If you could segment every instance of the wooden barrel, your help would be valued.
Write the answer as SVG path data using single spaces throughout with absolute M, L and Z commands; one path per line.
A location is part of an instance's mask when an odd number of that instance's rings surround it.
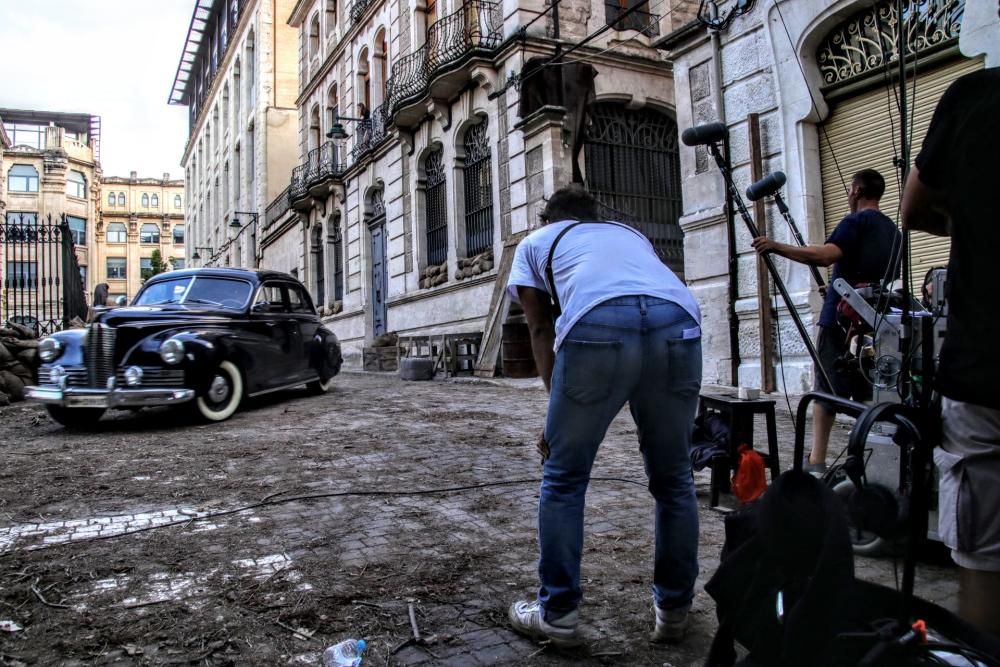
M 532 352 L 530 336 L 527 324 L 522 321 L 513 321 L 502 324 L 502 350 L 501 361 L 503 376 L 513 378 L 530 378 L 538 375 Z

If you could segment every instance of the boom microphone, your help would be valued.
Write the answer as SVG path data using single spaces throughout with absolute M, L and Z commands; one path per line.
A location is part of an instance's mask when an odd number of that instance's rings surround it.
M 756 201 L 764 197 L 772 195 L 781 189 L 786 181 L 786 175 L 781 171 L 777 171 L 768 175 L 752 184 L 747 188 L 746 193 L 747 198 L 752 201 Z
M 713 144 L 724 139 L 727 135 L 727 129 L 725 124 L 720 122 L 715 122 L 692 127 L 684 130 L 681 136 L 682 142 L 688 146 L 694 146 L 708 144 Z

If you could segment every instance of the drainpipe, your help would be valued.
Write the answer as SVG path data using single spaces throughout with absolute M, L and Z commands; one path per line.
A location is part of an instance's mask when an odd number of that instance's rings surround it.
M 733 201 L 726 188 L 726 203 L 729 283 L 728 296 L 728 316 L 729 328 L 731 385 L 739 386 L 739 368 L 741 361 L 739 347 L 739 322 L 736 310 L 736 303 L 738 291 L 738 266 L 735 236 L 735 213 Z M 719 31 L 709 29 L 713 67 L 716 84 L 713 88 L 713 102 L 716 109 L 718 121 L 727 124 L 724 101 L 723 86 L 723 76 L 721 56 L 721 40 Z M 710 2 L 708 6 L 711 20 L 718 18 L 718 8 L 716 2 Z M 731 159 L 728 133 L 724 142 L 724 156 L 727 162 Z

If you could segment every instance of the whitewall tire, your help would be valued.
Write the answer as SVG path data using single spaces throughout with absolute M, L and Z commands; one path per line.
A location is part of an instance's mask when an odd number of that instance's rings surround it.
M 213 373 L 207 390 L 197 397 L 196 402 L 197 410 L 200 416 L 209 421 L 223 421 L 229 418 L 237 411 L 244 396 L 244 384 L 239 368 L 228 360 L 220 363 Z

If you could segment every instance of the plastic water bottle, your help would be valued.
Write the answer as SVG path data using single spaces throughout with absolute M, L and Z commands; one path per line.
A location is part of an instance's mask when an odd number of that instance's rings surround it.
M 357 640 L 349 639 L 329 647 L 324 651 L 323 658 L 323 663 L 324 667 L 360 667 L 362 660 L 362 656 L 367 646 L 366 640 L 361 639 Z

